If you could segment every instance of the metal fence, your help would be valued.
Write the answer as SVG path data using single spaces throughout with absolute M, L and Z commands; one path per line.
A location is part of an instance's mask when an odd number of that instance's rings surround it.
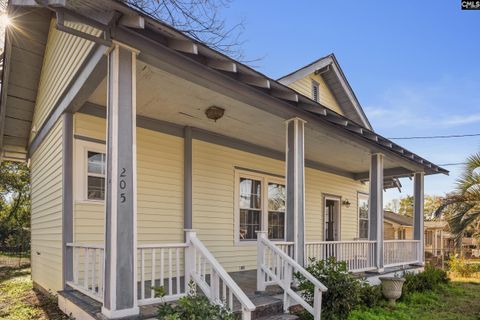
M 26 267 L 30 265 L 30 251 L 23 251 L 18 248 L 14 247 L 0 247 L 0 267 Z

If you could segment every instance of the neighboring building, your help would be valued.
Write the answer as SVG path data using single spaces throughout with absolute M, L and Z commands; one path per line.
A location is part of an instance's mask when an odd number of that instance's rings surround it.
M 384 240 L 413 240 L 413 218 L 403 215 L 398 214 L 391 211 L 385 210 L 384 213 Z
M 68 0 L 56 1 L 11 0 L 8 9 L 14 26 L 7 28 L 0 109 L 0 151 L 3 160 L 28 161 L 31 169 L 32 209 L 32 276 L 35 286 L 61 295 L 59 302 L 63 310 L 78 319 L 98 317 L 99 312 L 109 319 L 138 314 L 145 306 L 162 300 L 153 296 L 152 285 L 164 285 L 168 302 L 185 295 L 188 281 L 193 280 L 212 302 L 226 301 L 227 307 L 239 306 L 244 319 L 249 319 L 257 301 L 253 288 L 263 292 L 268 284 L 278 284 L 286 293 L 284 303 L 305 301 L 290 288 L 292 271 L 302 272 L 316 288 L 315 304 L 306 309 L 319 319 L 323 286 L 302 268 L 311 258 L 322 259 L 332 256 L 347 262 L 350 272 L 385 272 L 399 266 L 423 265 L 423 176 L 448 172 L 440 167 L 374 132 L 333 53 L 276 81 L 189 38 L 178 31 L 117 1 Z M 412 240 L 384 241 L 383 189 L 398 187 L 398 177 L 413 177 L 415 202 Z

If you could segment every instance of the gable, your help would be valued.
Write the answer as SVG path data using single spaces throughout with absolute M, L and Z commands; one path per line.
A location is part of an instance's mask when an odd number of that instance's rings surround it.
M 344 116 L 368 129 L 373 130 L 362 108 L 339 65 L 334 55 L 330 55 L 320 59 L 279 79 L 278 82 L 288 86 L 305 96 L 312 98 L 312 87 L 311 80 L 314 79 L 319 83 L 320 91 L 320 98 L 319 103 Z M 322 94 L 322 84 L 323 86 L 323 97 Z
M 318 87 L 318 102 L 332 110 L 340 114 L 345 116 L 345 115 L 332 92 L 329 87 L 324 80 L 321 75 L 312 73 L 301 79 L 297 80 L 292 83 L 288 84 L 288 86 L 296 91 L 301 94 L 314 100 L 313 89 L 314 82 Z

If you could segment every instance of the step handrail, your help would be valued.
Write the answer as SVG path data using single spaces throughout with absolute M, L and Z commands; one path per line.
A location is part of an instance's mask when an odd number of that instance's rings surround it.
M 257 291 L 265 291 L 266 282 L 265 277 L 271 278 L 272 282 L 280 286 L 284 292 L 284 311 L 287 312 L 290 306 L 289 301 L 289 297 L 297 302 L 313 315 L 314 320 L 320 320 L 321 314 L 321 305 L 322 293 L 327 291 L 327 287 L 311 274 L 292 258 L 286 254 L 267 238 L 266 232 L 257 232 L 258 255 L 257 260 Z M 315 288 L 314 292 L 313 307 L 308 304 L 300 295 L 290 287 L 293 281 L 292 276 L 293 272 L 298 272 L 307 280 L 313 284 Z M 275 265 L 271 268 L 265 264 L 265 247 L 272 251 L 276 258 Z
M 218 280 L 214 280 L 217 276 L 223 281 L 224 291 L 226 286 L 230 292 L 240 303 L 242 307 L 242 319 L 247 320 L 250 320 L 251 314 L 256 308 L 252 301 L 247 296 L 243 291 L 225 270 L 201 241 L 197 237 L 195 231 L 187 231 L 186 234 L 187 244 L 191 244 L 189 248 L 187 248 L 188 254 L 186 254 L 186 275 L 189 275 L 204 292 L 212 303 L 221 304 L 220 295 L 220 286 Z M 212 269 L 210 285 L 202 277 L 201 270 L 197 270 L 198 266 L 196 262 L 196 252 L 200 253 L 208 262 Z M 229 307 L 233 312 L 233 305 L 232 298 L 230 298 Z

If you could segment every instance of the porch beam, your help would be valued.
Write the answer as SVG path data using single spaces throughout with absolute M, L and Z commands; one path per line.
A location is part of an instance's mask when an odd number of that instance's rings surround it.
M 384 266 L 383 248 L 384 242 L 384 225 L 383 202 L 383 169 L 384 155 L 379 153 L 371 154 L 370 173 L 370 182 L 369 186 L 370 190 L 369 195 L 369 239 L 376 242 L 375 255 L 374 253 L 377 270 L 382 273 Z
M 405 177 L 414 175 L 412 174 L 414 173 L 410 170 L 402 167 L 396 167 L 392 168 L 384 169 L 384 175 L 383 173 L 384 178 Z M 354 175 L 354 179 L 357 180 L 364 181 L 368 181 L 370 177 L 370 172 L 363 172 L 361 173 L 355 173 Z
M 420 264 L 424 264 L 424 172 L 418 172 L 414 174 L 414 211 L 414 240 L 420 241 L 420 246 L 418 254 L 419 254 L 418 261 Z
M 76 113 L 84 104 L 88 98 L 94 91 L 105 77 L 107 70 L 107 59 L 105 54 L 107 49 L 105 46 L 96 44 L 86 60 L 81 66 L 68 86 L 40 128 L 28 148 L 28 156 L 30 157 L 39 146 L 60 118 L 64 112 Z
M 300 265 L 304 265 L 304 258 L 305 236 L 304 232 L 305 200 L 304 189 L 305 191 L 305 181 L 304 136 L 304 127 L 305 121 L 299 118 L 293 118 L 286 121 L 286 190 L 287 194 L 286 199 L 286 207 L 287 241 L 294 241 L 294 258 Z
M 115 42 L 108 56 L 107 121 L 107 160 L 105 238 L 105 284 L 102 314 L 110 319 L 138 315 L 137 297 L 136 220 L 136 77 L 136 58 L 137 52 L 131 48 Z

